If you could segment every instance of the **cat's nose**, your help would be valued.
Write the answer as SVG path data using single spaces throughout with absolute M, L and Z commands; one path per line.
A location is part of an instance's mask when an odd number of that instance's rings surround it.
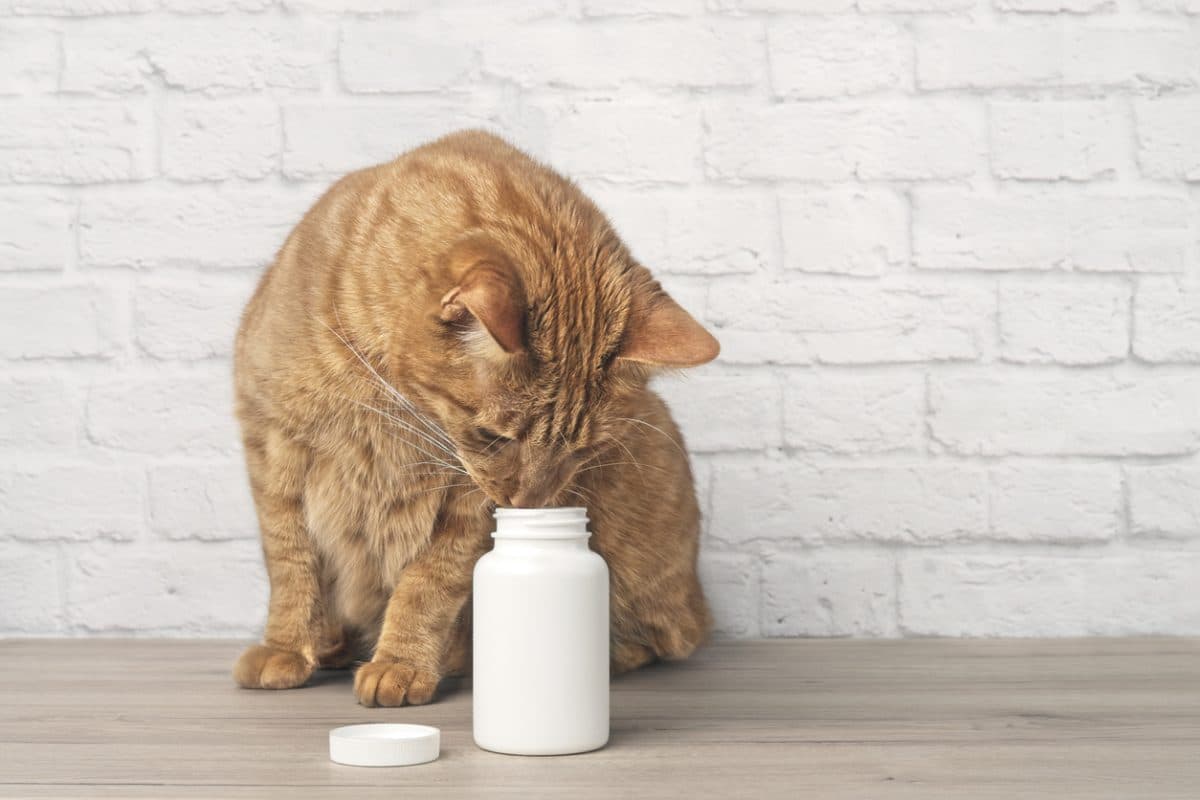
M 551 486 L 545 483 L 539 483 L 531 485 L 522 485 L 510 495 L 511 505 L 518 508 L 540 508 L 546 505 L 554 493 Z
M 520 508 L 542 508 L 551 503 L 562 490 L 570 473 L 566 470 L 566 458 L 555 461 L 543 461 L 524 469 L 516 486 L 510 493 L 509 499 L 512 506 Z
M 544 499 L 539 500 L 538 492 L 524 487 L 510 495 L 509 502 L 510 506 L 518 508 L 537 508 Z

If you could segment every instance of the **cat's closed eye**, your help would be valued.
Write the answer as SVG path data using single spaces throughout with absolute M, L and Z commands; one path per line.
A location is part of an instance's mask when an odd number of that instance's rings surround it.
M 485 427 L 476 427 L 474 431 L 475 436 L 485 442 L 492 444 L 501 445 L 513 441 L 512 437 L 506 436 L 500 433 Z

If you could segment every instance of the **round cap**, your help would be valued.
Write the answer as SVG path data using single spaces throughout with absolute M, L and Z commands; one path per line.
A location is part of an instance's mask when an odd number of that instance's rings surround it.
M 440 752 L 440 729 L 423 725 L 378 723 L 346 726 L 331 730 L 329 736 L 330 759 L 337 763 L 354 766 L 370 766 L 374 767 L 415 765 L 436 760 Z

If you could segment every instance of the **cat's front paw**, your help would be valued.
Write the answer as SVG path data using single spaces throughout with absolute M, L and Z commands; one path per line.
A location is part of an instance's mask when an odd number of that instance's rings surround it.
M 356 673 L 354 685 L 355 696 L 362 705 L 370 707 L 378 706 L 393 707 L 407 704 L 416 705 L 428 703 L 433 699 L 440 677 L 436 673 L 414 667 L 404 662 L 384 660 L 374 660 L 362 665 Z
M 266 689 L 288 689 L 302 686 L 312 674 L 315 666 L 298 653 L 263 645 L 253 645 L 245 650 L 236 663 L 233 672 L 235 680 L 243 688 Z

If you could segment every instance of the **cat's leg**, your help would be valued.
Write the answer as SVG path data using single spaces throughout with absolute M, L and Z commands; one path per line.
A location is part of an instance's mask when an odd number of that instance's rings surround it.
M 323 630 L 320 611 L 321 595 L 318 558 L 304 519 L 302 498 L 304 477 L 308 461 L 308 451 L 273 427 L 245 435 L 245 448 L 253 496 L 259 519 L 265 563 L 270 585 L 268 616 L 262 644 L 250 646 L 236 662 L 233 673 L 237 684 L 247 688 L 284 689 L 304 685 L 317 665 Z
M 633 585 L 621 579 L 625 564 L 617 559 L 610 562 L 610 569 L 616 578 L 614 592 L 621 592 L 621 602 L 615 607 L 612 617 L 612 640 L 611 663 L 614 674 L 631 670 L 655 660 L 680 660 L 688 657 L 706 640 L 712 622 L 696 573 L 686 560 L 676 572 L 658 576 L 648 585 Z
M 652 649 L 645 645 L 620 638 L 614 636 L 611 645 L 611 671 L 615 674 L 630 671 L 651 662 L 656 658 Z
M 677 660 L 687 658 L 707 639 L 712 623 L 711 617 L 693 563 L 685 560 L 682 570 L 659 580 L 653 593 L 642 598 L 637 610 L 641 628 L 648 632 L 649 645 L 659 660 Z
M 372 660 L 360 667 L 355 676 L 355 694 L 360 703 L 367 706 L 392 706 L 425 704 L 432 700 L 441 678 L 446 655 L 451 651 L 457 623 L 470 595 L 473 568 L 477 560 L 487 549 L 489 541 L 485 531 L 467 523 L 443 519 L 428 546 L 404 570 L 388 603 L 380 635 Z
M 594 536 L 597 551 L 604 557 L 610 570 L 611 664 L 614 673 L 631 670 L 657 659 L 676 660 L 688 657 L 707 637 L 712 623 L 696 570 L 696 532 L 690 520 L 685 528 L 668 515 L 641 514 L 622 518 L 597 509 Z
M 469 601 L 461 610 L 442 658 L 441 670 L 443 675 L 448 677 L 469 675 L 471 670 L 472 646 L 472 615 L 471 602 Z
M 677 574 L 657 577 L 650 585 L 632 586 L 620 580 L 623 563 L 619 560 L 610 561 L 610 569 L 618 579 L 614 581 L 614 592 L 621 595 L 619 604 L 615 603 L 612 616 L 612 636 L 611 665 L 614 673 L 629 671 L 655 660 L 680 660 L 688 657 L 706 640 L 712 622 L 697 577 L 693 571 L 686 569 Z

